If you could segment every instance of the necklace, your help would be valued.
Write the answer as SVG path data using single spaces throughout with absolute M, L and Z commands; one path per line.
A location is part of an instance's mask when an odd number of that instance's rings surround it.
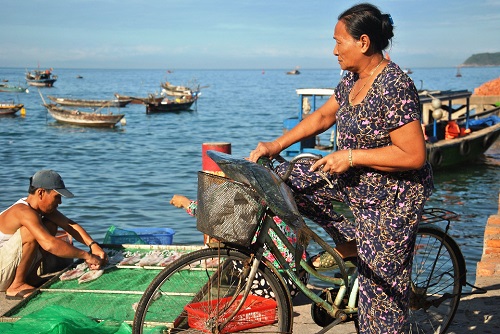
M 352 102 L 357 96 L 365 87 L 370 80 L 371 78 L 382 63 L 384 60 L 384 58 L 382 58 L 382 59 L 374 69 L 373 69 L 363 85 L 351 98 L 349 95 L 349 105 L 351 105 L 352 107 Z

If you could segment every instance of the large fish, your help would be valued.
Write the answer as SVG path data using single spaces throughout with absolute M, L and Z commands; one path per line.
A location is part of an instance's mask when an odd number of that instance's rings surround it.
M 169 256 L 165 258 L 157 264 L 159 265 L 157 266 L 165 267 L 176 260 L 182 256 L 182 253 L 175 252 Z
M 154 266 L 158 264 L 159 262 L 163 261 L 165 257 L 164 254 L 160 251 L 152 251 L 142 258 L 136 265 L 143 267 L 146 266 Z
M 76 279 L 82 276 L 86 271 L 88 267 L 86 263 L 84 262 L 75 267 L 74 269 L 71 269 L 65 272 L 60 276 L 60 280 L 64 281 L 67 280 L 71 280 Z
M 141 259 L 141 254 L 138 252 L 134 253 L 125 254 L 125 258 L 118 263 L 120 265 L 134 265 L 140 261 Z
M 98 278 L 103 274 L 104 270 L 100 269 L 102 270 L 90 270 L 83 274 L 78 280 L 78 282 L 79 284 L 87 282 L 92 281 Z

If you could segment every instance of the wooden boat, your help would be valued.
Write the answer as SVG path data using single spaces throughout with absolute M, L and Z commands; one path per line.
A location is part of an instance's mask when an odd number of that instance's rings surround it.
M 140 97 L 121 95 L 115 92 L 115 97 L 120 101 L 124 100 L 128 100 L 132 101 L 129 103 L 134 104 L 142 104 L 153 103 L 157 103 L 161 102 L 164 98 L 164 97 L 153 95 L 155 94 L 149 94 L 148 97 Z
M 191 107 L 196 100 L 196 97 L 191 99 L 175 99 L 177 100 L 164 99 L 159 102 L 146 102 L 146 113 L 151 113 L 172 112 L 185 111 L 190 110 Z
M 48 69 L 44 71 L 43 70 L 39 70 L 27 71 L 26 74 L 26 80 L 28 85 L 40 87 L 52 87 L 54 83 L 57 79 L 57 76 L 52 74 L 52 69 Z
M 104 100 L 75 99 L 71 98 L 62 97 L 46 96 L 51 100 L 56 103 L 62 106 L 81 107 L 95 108 L 108 107 L 124 107 L 132 101 L 132 99 L 126 99 Z
M 470 100 L 471 92 L 462 90 L 460 91 L 436 91 L 432 92 L 424 91 L 420 92 L 420 97 L 422 117 L 422 121 L 427 120 L 422 126 L 427 138 L 426 147 L 428 160 L 435 170 L 457 165 L 477 159 L 500 137 L 500 124 L 498 118 L 500 114 L 500 107 L 472 114 L 470 107 Z M 327 100 L 334 92 L 333 87 L 323 89 L 296 89 L 300 103 L 299 113 L 296 117 L 285 119 L 283 123 L 283 132 L 288 131 L 302 120 L 320 107 L 320 99 Z M 311 153 L 325 155 L 337 150 L 337 133 L 336 124 L 331 129 L 320 135 L 295 144 L 284 150 L 282 154 L 286 156 L 294 156 L 300 153 Z M 452 139 L 445 139 L 445 130 L 450 121 L 454 121 L 459 126 L 461 134 Z
M 0 83 L 0 92 L 20 93 L 24 93 L 24 92 L 28 93 L 29 92 L 27 88 L 19 86 L 12 86 L 5 83 Z
M 11 103 L 3 102 L 5 103 L 0 103 L 0 116 L 13 115 L 18 111 L 22 109 L 24 106 L 23 104 L 19 104 Z
M 163 82 L 165 83 L 161 83 L 162 91 L 165 95 L 169 96 L 182 97 L 189 97 L 193 98 L 193 99 L 199 95 L 200 88 L 193 89 L 189 87 L 185 86 L 179 86 L 173 85 L 168 82 Z
M 66 109 L 55 104 L 44 104 L 44 105 L 53 118 L 62 123 L 84 126 L 93 127 L 113 127 L 124 118 L 125 114 L 102 113 L 98 111 L 92 112 L 87 112 L 79 110 L 73 109 Z

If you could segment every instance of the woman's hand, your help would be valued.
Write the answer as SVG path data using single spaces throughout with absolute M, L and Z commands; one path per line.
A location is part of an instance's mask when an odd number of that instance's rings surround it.
M 248 159 L 249 160 L 253 162 L 257 162 L 260 157 L 267 157 L 272 158 L 280 153 L 283 149 L 282 145 L 277 141 L 272 141 L 274 142 L 259 142 L 256 148 L 253 151 L 252 150 Z
M 318 160 L 311 166 L 310 170 L 313 171 L 320 170 L 332 174 L 339 173 L 343 173 L 347 171 L 350 167 L 349 152 L 348 150 L 341 150 L 332 153 Z
M 175 194 L 170 201 L 170 204 L 174 205 L 175 207 L 180 208 L 187 209 L 189 206 L 191 202 L 191 200 L 185 196 L 181 195 Z

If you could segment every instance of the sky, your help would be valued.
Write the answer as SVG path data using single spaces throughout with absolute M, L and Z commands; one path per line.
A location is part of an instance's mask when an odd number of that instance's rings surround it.
M 0 67 L 43 68 L 192 69 L 291 69 L 298 67 L 305 69 L 321 69 L 340 68 L 333 53 L 334 43 L 332 36 L 338 15 L 360 1 L 334 0 L 27 0 L 19 1 L 1 0 L 0 39 Z M 393 42 L 389 50 L 390 58 L 404 68 L 421 67 L 451 67 L 461 65 L 471 54 L 500 51 L 500 0 L 374 0 L 370 2 L 378 7 L 382 12 L 391 14 L 395 26 Z

